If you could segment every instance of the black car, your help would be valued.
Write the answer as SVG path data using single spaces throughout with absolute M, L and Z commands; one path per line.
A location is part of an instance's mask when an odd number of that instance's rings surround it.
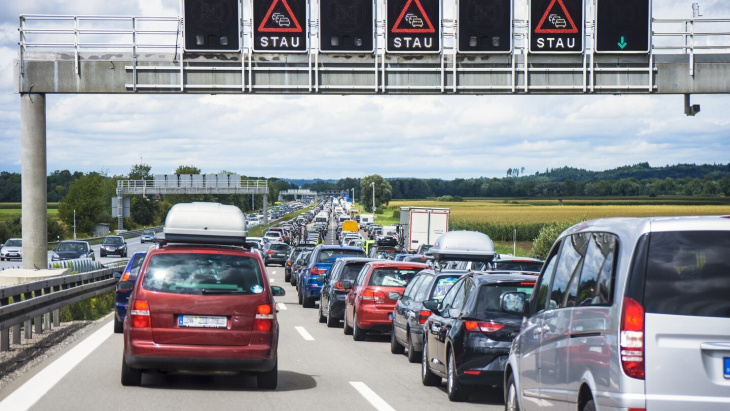
M 121 257 L 127 257 L 127 244 L 123 236 L 108 236 L 104 238 L 100 247 L 100 256 L 105 257 L 110 254 L 118 255 Z
M 266 243 L 262 251 L 264 259 L 265 266 L 276 263 L 282 265 L 280 266 L 285 266 L 285 264 L 290 252 L 290 247 L 288 244 L 277 242 L 269 242 L 271 243 Z
M 512 341 L 520 330 L 522 319 L 522 315 L 503 312 L 500 307 L 501 297 L 504 293 L 518 291 L 531 295 L 535 282 L 535 277 L 521 274 L 494 274 L 471 272 L 463 276 L 457 283 L 453 285 L 442 301 L 426 300 L 423 305 L 433 313 L 424 324 L 424 343 L 422 361 L 422 383 L 427 386 L 439 386 L 443 377 L 447 379 L 447 394 L 450 401 L 463 401 L 469 396 L 468 386 L 502 386 L 504 369 L 507 362 Z
M 285 277 L 284 282 L 291 282 L 292 269 L 297 258 L 302 251 L 307 250 L 311 250 L 315 247 L 312 245 L 299 245 L 292 247 L 288 257 L 285 263 Z
M 408 285 L 397 303 L 393 313 L 393 330 L 391 334 L 391 353 L 396 354 L 402 354 L 407 346 L 408 360 L 413 363 L 420 361 L 423 348 L 423 326 L 432 312 L 423 306 L 423 302 L 427 300 L 440 302 L 449 290 L 465 272 L 444 270 L 438 271 L 429 269 L 420 271 Z
M 313 250 L 303 250 L 297 257 L 292 266 L 292 273 L 290 279 L 290 284 L 294 286 L 298 289 L 298 281 L 299 273 L 306 265 L 308 261 L 309 256 Z
M 58 261 L 82 258 L 90 258 L 91 260 L 95 260 L 95 253 L 87 241 L 61 241 L 57 247 L 57 248 L 52 256 L 52 261 Z
M 344 318 L 345 302 L 345 298 L 349 291 L 342 286 L 342 281 L 354 281 L 362 268 L 367 262 L 374 261 L 374 259 L 358 257 L 349 257 L 336 260 L 327 274 L 323 276 L 323 284 L 320 296 L 319 313 L 319 323 L 326 323 L 328 327 L 336 327 Z

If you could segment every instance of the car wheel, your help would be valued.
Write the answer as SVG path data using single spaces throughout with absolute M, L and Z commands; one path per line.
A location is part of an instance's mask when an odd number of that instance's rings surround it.
M 290 275 L 290 285 L 295 286 L 296 282 L 296 277 L 294 275 Z
M 407 333 L 408 337 L 408 343 L 407 350 L 408 352 L 407 357 L 410 363 L 418 363 L 421 359 L 422 352 L 416 351 L 414 346 L 413 343 L 413 339 L 412 335 L 408 329 Z
M 137 369 L 132 368 L 127 365 L 125 356 L 123 355 L 122 365 L 121 380 L 122 385 L 127 386 L 141 386 L 141 379 L 142 371 Z
M 285 271 L 285 277 L 284 281 L 290 283 L 291 285 L 291 275 L 289 272 L 288 275 Z
M 422 384 L 426 386 L 436 386 L 440 385 L 441 381 L 441 377 L 434 374 L 430 369 L 428 365 L 428 359 L 427 338 L 424 334 L 424 343 L 421 363 L 422 367 L 421 374 L 422 380 Z
M 593 399 L 591 399 L 584 405 L 581 411 L 596 411 L 595 403 Z
M 319 323 L 325 323 L 327 319 L 323 314 L 322 311 L 322 307 L 323 305 L 321 300 L 320 299 L 319 310 Z
M 123 333 L 123 322 L 116 318 L 118 317 L 115 314 L 114 319 L 114 333 Z
M 339 320 L 333 317 L 332 318 L 331 311 L 331 307 L 330 307 L 327 314 L 326 321 L 327 327 L 332 328 L 333 328 L 339 325 Z
M 405 347 L 398 342 L 396 337 L 395 330 L 395 325 L 393 325 L 391 332 L 390 350 L 392 354 L 403 354 Z
M 102 258 L 106 257 L 106 254 L 101 253 L 100 255 Z
M 353 332 L 353 328 L 348 325 L 347 316 L 345 312 L 344 324 L 343 331 L 345 335 L 351 335 Z
M 449 350 L 447 369 L 447 394 L 450 401 L 457 402 L 463 401 L 467 399 L 468 395 L 466 388 L 462 386 L 458 380 L 456 372 L 455 357 L 452 350 Z
M 517 398 L 517 394 L 516 385 L 514 379 L 514 375 L 510 375 L 508 380 L 506 393 L 505 398 L 505 411 L 519 411 L 520 409 L 519 404 Z
M 127 258 L 128 256 L 127 250 L 126 252 L 125 250 L 123 257 L 123 258 Z
M 302 304 L 303 308 L 314 308 L 315 304 L 315 300 L 313 298 L 309 298 L 303 295 L 303 302 Z
M 298 290 L 298 302 L 301 306 L 303 303 L 303 298 L 301 290 Z
M 273 370 L 268 371 L 259 373 L 257 376 L 257 386 L 259 389 L 272 390 L 276 389 L 278 382 L 278 359 L 275 363 Z
M 358 326 L 357 322 L 357 318 L 356 314 L 354 314 L 353 321 L 353 340 L 358 341 L 364 341 L 366 337 L 366 332 Z

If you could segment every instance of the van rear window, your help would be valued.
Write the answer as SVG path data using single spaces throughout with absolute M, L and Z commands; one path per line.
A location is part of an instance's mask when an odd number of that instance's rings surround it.
M 649 313 L 712 317 L 730 317 L 730 241 L 730 232 L 721 231 L 684 232 L 659 232 L 650 234 L 644 295 L 645 310 Z
M 151 256 L 143 277 L 142 286 L 145 290 L 179 294 L 261 294 L 264 290 L 262 277 L 258 262 L 253 258 L 235 255 L 192 253 L 176 253 L 172 254 L 159 254 Z

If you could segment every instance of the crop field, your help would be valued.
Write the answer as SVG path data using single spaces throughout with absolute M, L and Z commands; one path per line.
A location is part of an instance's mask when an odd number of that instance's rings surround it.
M 20 203 L 0 203 L 0 221 L 8 220 L 21 215 L 21 207 Z M 58 203 L 48 203 L 48 214 L 49 218 L 58 219 Z
M 730 205 L 717 200 L 705 202 L 692 198 L 650 199 L 593 199 L 563 200 L 563 205 L 558 205 L 558 200 L 469 199 L 462 202 L 452 202 L 405 200 L 392 201 L 388 208 L 395 211 L 401 206 L 446 207 L 450 209 L 450 230 L 474 230 L 486 233 L 495 241 L 512 241 L 512 231 L 517 229 L 517 241 L 532 241 L 544 225 L 556 222 L 572 221 L 576 222 L 605 217 L 634 217 L 730 214 Z

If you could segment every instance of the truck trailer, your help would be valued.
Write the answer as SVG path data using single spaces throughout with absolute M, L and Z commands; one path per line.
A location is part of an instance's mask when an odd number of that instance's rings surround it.
M 448 231 L 450 209 L 446 208 L 420 207 L 415 207 L 405 206 L 400 208 L 400 224 L 402 229 L 403 243 L 403 247 L 409 252 L 415 252 L 420 245 L 425 244 L 432 245 L 437 238 Z

